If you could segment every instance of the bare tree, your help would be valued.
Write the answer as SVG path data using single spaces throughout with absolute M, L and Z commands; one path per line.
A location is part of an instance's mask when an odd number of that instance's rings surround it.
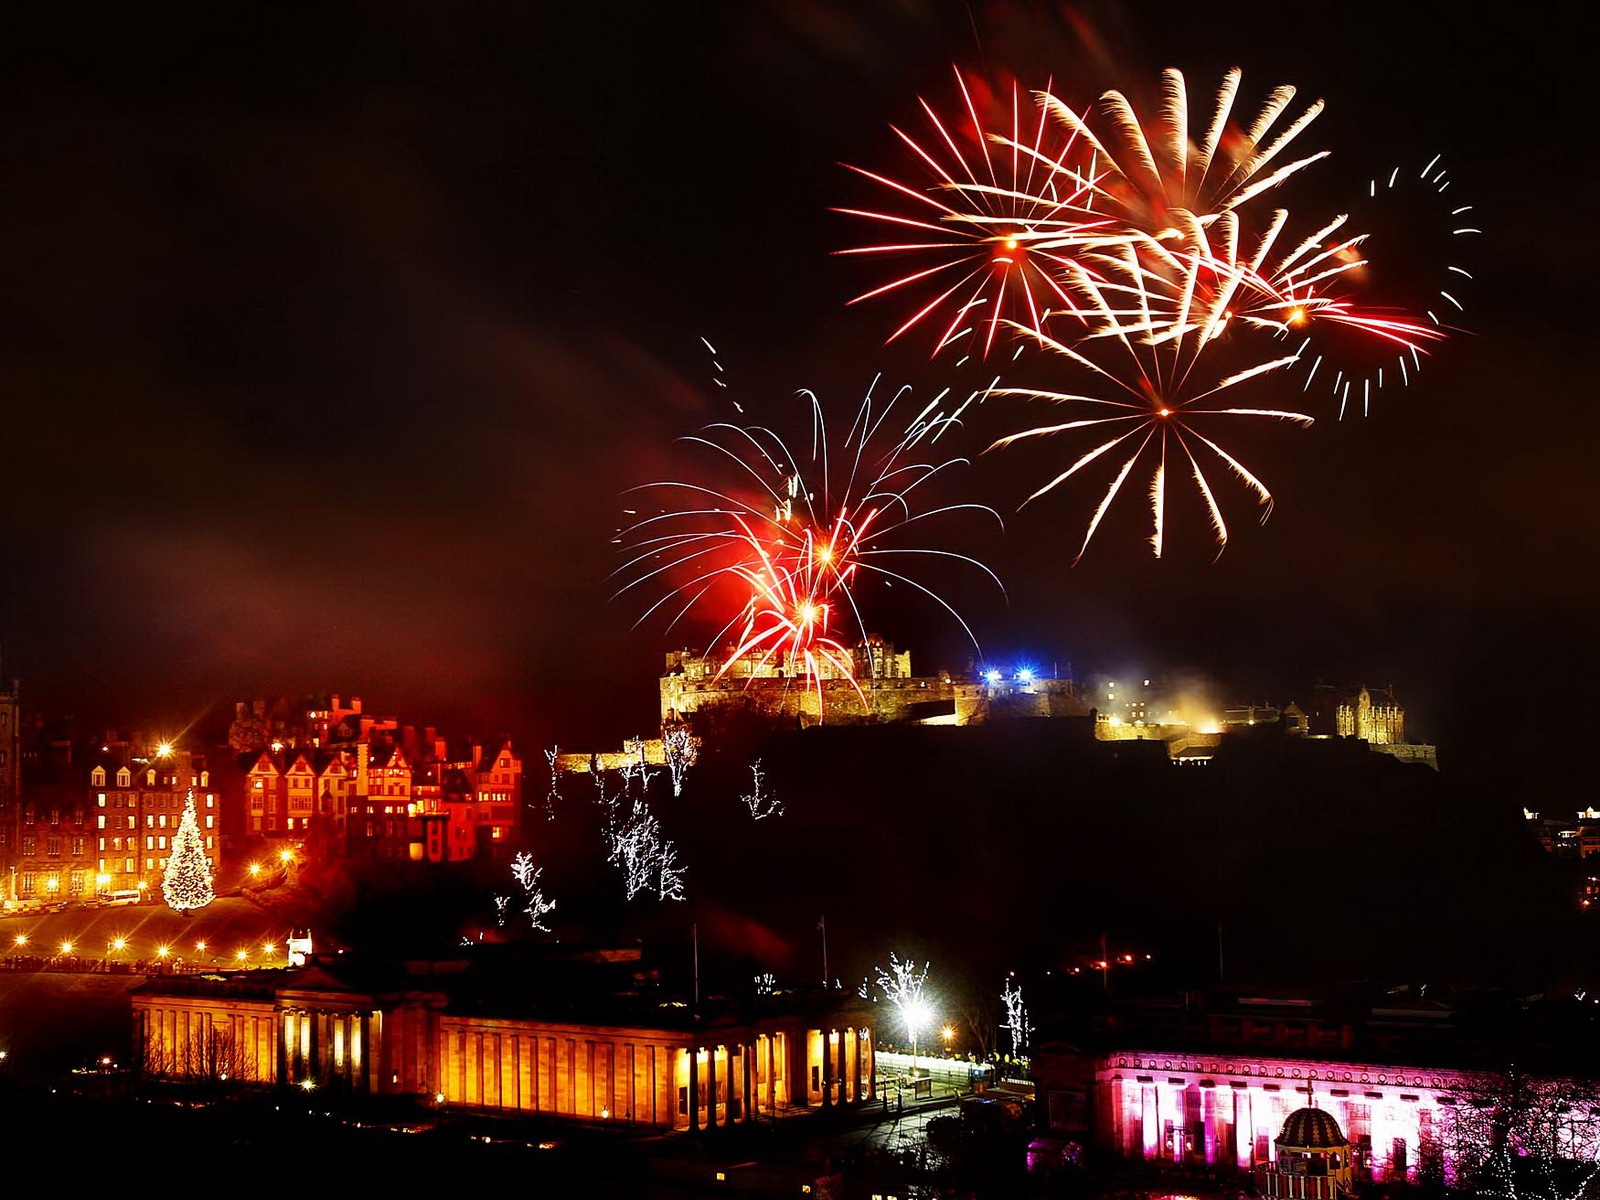
M 1576 1080 L 1533 1076 L 1514 1069 L 1473 1076 L 1458 1092 L 1441 1124 L 1433 1152 L 1453 1167 L 1450 1183 L 1475 1195 L 1520 1200 L 1593 1200 L 1600 1197 L 1600 1085 Z M 1422 1168 L 1427 1169 L 1430 1146 L 1419 1147 Z
M 674 796 L 681 795 L 685 774 L 698 761 L 700 742 L 685 722 L 664 726 L 662 740 Z
M 142 1072 L 149 1077 L 200 1083 L 250 1083 L 259 1081 L 255 1058 L 230 1029 L 210 1026 L 196 1036 L 187 1037 L 178 1042 L 163 1041 L 145 1045 L 142 1060 Z

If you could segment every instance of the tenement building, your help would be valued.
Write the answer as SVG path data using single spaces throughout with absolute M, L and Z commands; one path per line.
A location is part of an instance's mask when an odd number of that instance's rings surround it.
M 343 701 L 337 696 L 274 717 L 264 701 L 237 704 L 230 739 L 246 777 L 241 840 L 245 845 L 290 842 L 315 859 L 351 857 L 400 861 L 457 862 L 480 857 L 509 860 L 520 824 L 523 762 L 509 739 L 448 741 L 433 726 L 419 729 L 364 713 L 359 696 Z
M 30 761 L 23 788 L 12 804 L 12 819 L 0 839 L 6 851 L 4 890 L 6 906 L 22 908 L 88 901 L 117 892 L 158 894 L 187 800 L 192 796 L 201 840 L 214 872 L 222 863 L 219 799 L 204 757 L 140 735 L 122 739 L 108 733 L 79 762 L 65 741 Z
M 875 1044 L 871 1005 L 842 991 L 773 991 L 735 1001 L 718 996 L 696 1002 L 661 990 L 634 950 L 579 953 L 557 947 L 523 948 L 502 959 L 496 947 L 475 947 L 459 961 L 375 962 L 350 955 L 312 959 L 305 967 L 213 977 L 156 977 L 132 992 L 136 1046 L 146 1075 L 180 1083 L 314 1087 L 352 1096 L 401 1096 L 505 1114 L 538 1114 L 693 1131 L 817 1108 L 860 1105 L 873 1095 Z

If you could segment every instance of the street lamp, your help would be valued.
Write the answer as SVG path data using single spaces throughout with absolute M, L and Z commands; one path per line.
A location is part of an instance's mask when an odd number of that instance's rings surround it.
M 941 1031 L 944 1042 L 945 1051 L 947 1055 L 950 1053 L 955 1032 L 953 1026 L 946 1024 Z
M 926 1002 L 917 998 L 908 1004 L 904 1012 L 904 1023 L 911 1038 L 912 1050 L 912 1058 L 911 1069 L 914 1077 L 917 1069 L 917 1041 L 919 1033 L 931 1020 L 932 1012 Z

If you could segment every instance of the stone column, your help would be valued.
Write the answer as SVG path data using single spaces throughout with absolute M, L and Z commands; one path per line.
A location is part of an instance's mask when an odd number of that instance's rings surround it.
M 692 1044 L 689 1051 L 689 1073 L 687 1093 L 689 1116 L 689 1132 L 698 1132 L 699 1128 L 698 1102 L 699 1076 L 698 1047 Z
M 776 1080 L 775 1076 L 776 1056 L 776 1037 L 775 1033 L 769 1033 L 766 1038 L 766 1051 L 765 1074 L 767 1093 L 767 1107 L 770 1114 L 776 1118 Z
M 825 1112 L 832 1109 L 832 1090 L 830 1086 L 830 1073 L 832 1069 L 832 1055 L 830 1041 L 831 1030 L 825 1027 L 819 1030 L 820 1044 L 820 1063 L 819 1072 L 821 1091 L 821 1105 Z
M 287 1085 L 290 1081 L 290 1066 L 291 1060 L 288 1050 L 288 1040 L 291 1033 L 293 1022 L 292 1013 L 285 1010 L 279 1010 L 274 1021 L 273 1039 L 276 1068 L 276 1081 L 280 1086 Z
M 715 1128 L 718 1124 L 718 1101 L 716 1064 L 717 1054 L 717 1045 L 713 1044 L 708 1047 L 708 1058 L 707 1115 L 706 1126 L 708 1130 Z
M 743 1119 L 747 1122 L 754 1120 L 757 1115 L 756 1111 L 760 1106 L 753 1087 L 755 1047 L 746 1042 L 741 1048 L 741 1054 L 743 1066 Z
M 866 1040 L 868 1097 L 870 1099 L 876 1096 L 875 1058 L 876 1048 L 875 1029 L 868 1027 Z

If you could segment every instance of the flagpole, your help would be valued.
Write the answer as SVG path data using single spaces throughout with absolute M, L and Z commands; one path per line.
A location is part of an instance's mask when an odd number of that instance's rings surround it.
M 825 914 L 819 920 L 818 927 L 821 933 L 823 976 L 823 988 L 827 989 L 829 985 L 829 976 L 827 942 Z

